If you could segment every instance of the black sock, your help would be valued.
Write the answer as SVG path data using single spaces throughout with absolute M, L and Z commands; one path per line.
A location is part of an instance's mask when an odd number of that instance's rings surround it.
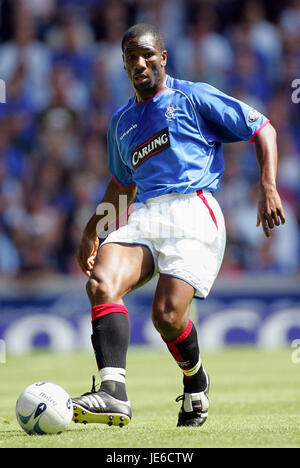
M 205 390 L 207 383 L 207 379 L 201 363 L 198 341 L 197 332 L 195 327 L 191 320 L 190 320 L 186 330 L 176 339 L 171 341 L 165 341 L 169 350 L 184 374 L 183 380 L 184 388 L 184 392 L 189 393 L 197 393 Z
M 93 334 L 91 338 L 99 371 L 102 379 L 100 390 L 105 391 L 116 398 L 125 401 L 127 400 L 125 381 L 126 358 L 130 335 L 130 329 L 128 316 L 123 313 L 117 313 L 115 312 L 95 318 L 92 323 Z

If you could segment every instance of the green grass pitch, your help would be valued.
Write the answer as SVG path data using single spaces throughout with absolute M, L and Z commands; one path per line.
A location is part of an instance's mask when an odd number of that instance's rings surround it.
M 66 431 L 58 435 L 29 436 L 19 427 L 15 417 L 15 403 L 18 396 L 27 385 L 37 381 L 52 381 L 62 386 L 74 397 L 90 390 L 92 374 L 97 374 L 93 353 L 64 353 L 38 352 L 25 356 L 8 356 L 5 364 L 0 364 L 0 448 L 151 448 L 177 448 L 274 447 L 287 448 L 300 446 L 300 364 L 292 363 L 292 350 L 262 351 L 255 348 L 230 348 L 212 353 L 202 353 L 203 362 L 211 377 L 210 408 L 208 420 L 202 428 L 176 428 L 177 416 L 180 404 L 175 402 L 175 398 L 182 393 L 182 377 L 179 369 L 167 351 L 130 347 L 128 355 L 127 386 L 133 412 L 133 418 L 130 424 L 123 428 L 100 425 L 76 425 L 73 421 Z

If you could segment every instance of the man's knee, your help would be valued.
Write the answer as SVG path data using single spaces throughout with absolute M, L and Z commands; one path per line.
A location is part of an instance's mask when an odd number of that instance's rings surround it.
M 86 282 L 86 290 L 89 298 L 92 305 L 97 305 L 103 303 L 111 303 L 116 302 L 117 292 L 112 282 L 109 278 L 106 278 L 100 274 L 101 275 L 93 276 Z
M 162 306 L 154 306 L 152 309 L 152 320 L 154 325 L 156 329 L 165 339 L 170 340 L 176 339 L 179 336 L 186 325 L 187 318 L 185 313 L 177 309 L 175 304 L 169 303 Z

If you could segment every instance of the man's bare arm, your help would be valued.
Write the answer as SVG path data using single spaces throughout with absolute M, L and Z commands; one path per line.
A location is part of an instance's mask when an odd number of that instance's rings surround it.
M 270 229 L 285 223 L 285 217 L 280 197 L 277 191 L 276 184 L 277 166 L 278 158 L 276 136 L 276 132 L 273 126 L 269 123 L 257 134 L 254 140 L 258 164 L 260 171 L 260 185 L 258 205 L 257 216 L 257 226 L 261 225 L 265 235 L 268 239 L 270 236 Z
M 93 268 L 99 245 L 99 239 L 97 233 L 97 223 L 105 216 L 94 213 L 88 222 L 83 232 L 79 248 L 77 254 L 77 260 L 83 272 L 89 277 Z M 123 213 L 119 213 L 119 197 L 123 195 L 127 196 L 127 208 L 136 196 L 136 187 L 129 189 L 121 189 L 112 179 L 107 187 L 101 203 L 110 203 L 115 207 L 116 219 L 112 219 L 111 222 L 116 221 Z

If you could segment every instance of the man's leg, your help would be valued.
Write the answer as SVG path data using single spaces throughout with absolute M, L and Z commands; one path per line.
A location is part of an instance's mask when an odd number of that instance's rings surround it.
M 97 404 L 103 406 L 101 401 L 109 396 L 111 402 L 115 399 L 116 407 L 120 407 L 120 413 L 128 406 L 127 417 L 131 415 L 125 387 L 126 357 L 130 334 L 130 330 L 128 312 L 123 302 L 124 295 L 137 286 L 151 278 L 153 270 L 153 258 L 148 248 L 141 245 L 118 244 L 112 243 L 103 245 L 99 251 L 91 277 L 87 283 L 87 291 L 92 307 L 92 342 L 101 379 L 101 386 L 97 393 L 94 387 L 90 395 L 86 395 L 78 399 L 72 399 L 77 409 L 85 402 L 92 405 L 94 400 L 93 412 L 97 412 Z M 80 422 L 100 422 L 116 424 L 119 420 L 115 418 L 107 420 L 103 415 L 103 408 L 98 408 L 101 413 L 100 418 L 97 414 L 93 417 L 87 417 L 81 421 L 77 410 L 75 419 Z M 107 401 L 103 402 L 108 406 Z
M 194 288 L 183 280 L 166 275 L 161 275 L 158 282 L 152 309 L 152 319 L 155 326 L 161 335 L 172 355 L 183 372 L 183 383 L 184 387 L 183 406 L 179 418 L 178 425 L 201 425 L 205 422 L 209 403 L 207 397 L 208 387 L 209 383 L 207 374 L 203 368 L 200 356 L 197 333 L 195 326 L 189 318 L 189 307 L 194 295 Z

